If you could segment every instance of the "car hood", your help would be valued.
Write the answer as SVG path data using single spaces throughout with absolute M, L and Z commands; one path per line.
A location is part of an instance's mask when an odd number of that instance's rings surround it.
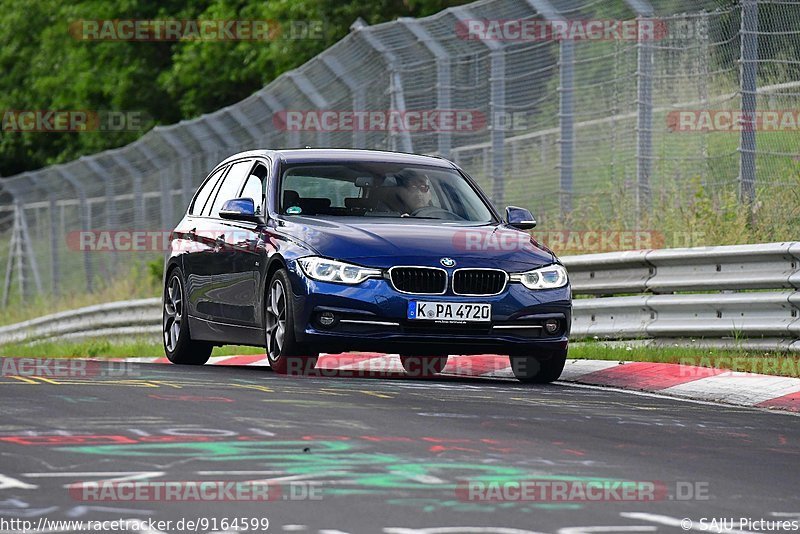
M 329 219 L 306 217 L 295 217 L 279 221 L 278 231 L 302 243 L 319 255 L 376 267 L 389 267 L 393 265 L 438 265 L 441 258 L 448 257 L 456 260 L 458 267 L 480 266 L 501 268 L 512 271 L 552 264 L 557 259 L 550 250 L 534 241 L 528 233 L 502 224 L 474 225 L 454 224 L 450 221 L 425 220 L 409 221 L 388 220 L 364 221 L 364 217 Z

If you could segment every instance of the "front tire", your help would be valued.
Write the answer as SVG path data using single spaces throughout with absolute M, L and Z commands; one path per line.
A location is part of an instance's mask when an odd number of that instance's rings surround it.
M 164 288 L 162 323 L 162 336 L 165 353 L 169 361 L 174 364 L 191 365 L 202 365 L 207 362 L 211 354 L 213 347 L 210 343 L 192 340 L 190 335 L 182 270 L 176 268 L 171 271 Z
M 513 374 L 521 383 L 537 383 L 541 384 L 553 382 L 559 378 L 564 368 L 567 355 L 566 351 L 554 352 L 550 357 L 542 356 L 510 356 L 509 358 Z
M 273 371 L 282 374 L 305 374 L 313 370 L 317 362 L 318 354 L 310 353 L 296 342 L 294 334 L 294 314 L 291 284 L 287 272 L 283 269 L 279 269 L 274 274 L 269 283 L 265 299 L 265 335 L 268 360 Z
M 401 364 L 408 375 L 418 377 L 430 377 L 442 372 L 445 367 L 448 360 L 448 355 L 440 356 L 400 355 Z

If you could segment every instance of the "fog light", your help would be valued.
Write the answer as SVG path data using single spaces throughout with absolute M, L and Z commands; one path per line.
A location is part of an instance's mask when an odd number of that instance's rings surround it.
M 555 334 L 559 329 L 559 323 L 558 321 L 554 319 L 549 319 L 551 320 L 547 320 L 544 324 L 545 329 L 548 334 Z
M 336 318 L 332 312 L 324 312 L 320 314 L 318 319 L 320 324 L 324 327 L 328 327 L 332 326 L 335 322 Z

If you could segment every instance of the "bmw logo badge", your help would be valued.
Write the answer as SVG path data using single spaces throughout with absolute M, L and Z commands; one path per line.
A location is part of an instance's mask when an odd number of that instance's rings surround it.
M 440 259 L 440 262 L 442 266 L 447 267 L 453 267 L 456 265 L 456 261 L 451 258 L 445 257 Z

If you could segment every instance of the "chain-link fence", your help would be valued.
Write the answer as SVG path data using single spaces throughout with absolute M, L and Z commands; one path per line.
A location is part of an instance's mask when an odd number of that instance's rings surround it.
M 91 230 L 170 230 L 182 215 L 195 189 L 216 162 L 243 149 L 311 146 L 373 148 L 437 154 L 453 159 L 480 182 L 500 208 L 510 203 L 531 208 L 545 229 L 657 230 L 667 233 L 710 212 L 712 222 L 724 218 L 769 227 L 766 236 L 786 240 L 797 227 L 800 147 L 797 119 L 800 85 L 800 3 L 776 0 L 707 1 L 699 0 L 483 0 L 422 19 L 404 19 L 371 27 L 356 21 L 350 34 L 327 51 L 237 104 L 190 121 L 154 129 L 129 146 L 1 180 L 0 219 L 6 250 L 0 250 L 0 265 L 6 267 L 4 298 L 92 290 L 100 282 L 128 272 L 132 263 L 159 255 L 83 250 L 76 235 Z M 386 114 L 451 110 L 468 114 L 465 127 L 322 127 L 307 120 L 326 111 L 340 115 L 351 110 Z M 620 21 L 634 22 L 634 34 L 619 31 Z M 704 244 L 665 240 L 661 245 Z M 592 33 L 594 28 L 612 28 L 610 32 Z

